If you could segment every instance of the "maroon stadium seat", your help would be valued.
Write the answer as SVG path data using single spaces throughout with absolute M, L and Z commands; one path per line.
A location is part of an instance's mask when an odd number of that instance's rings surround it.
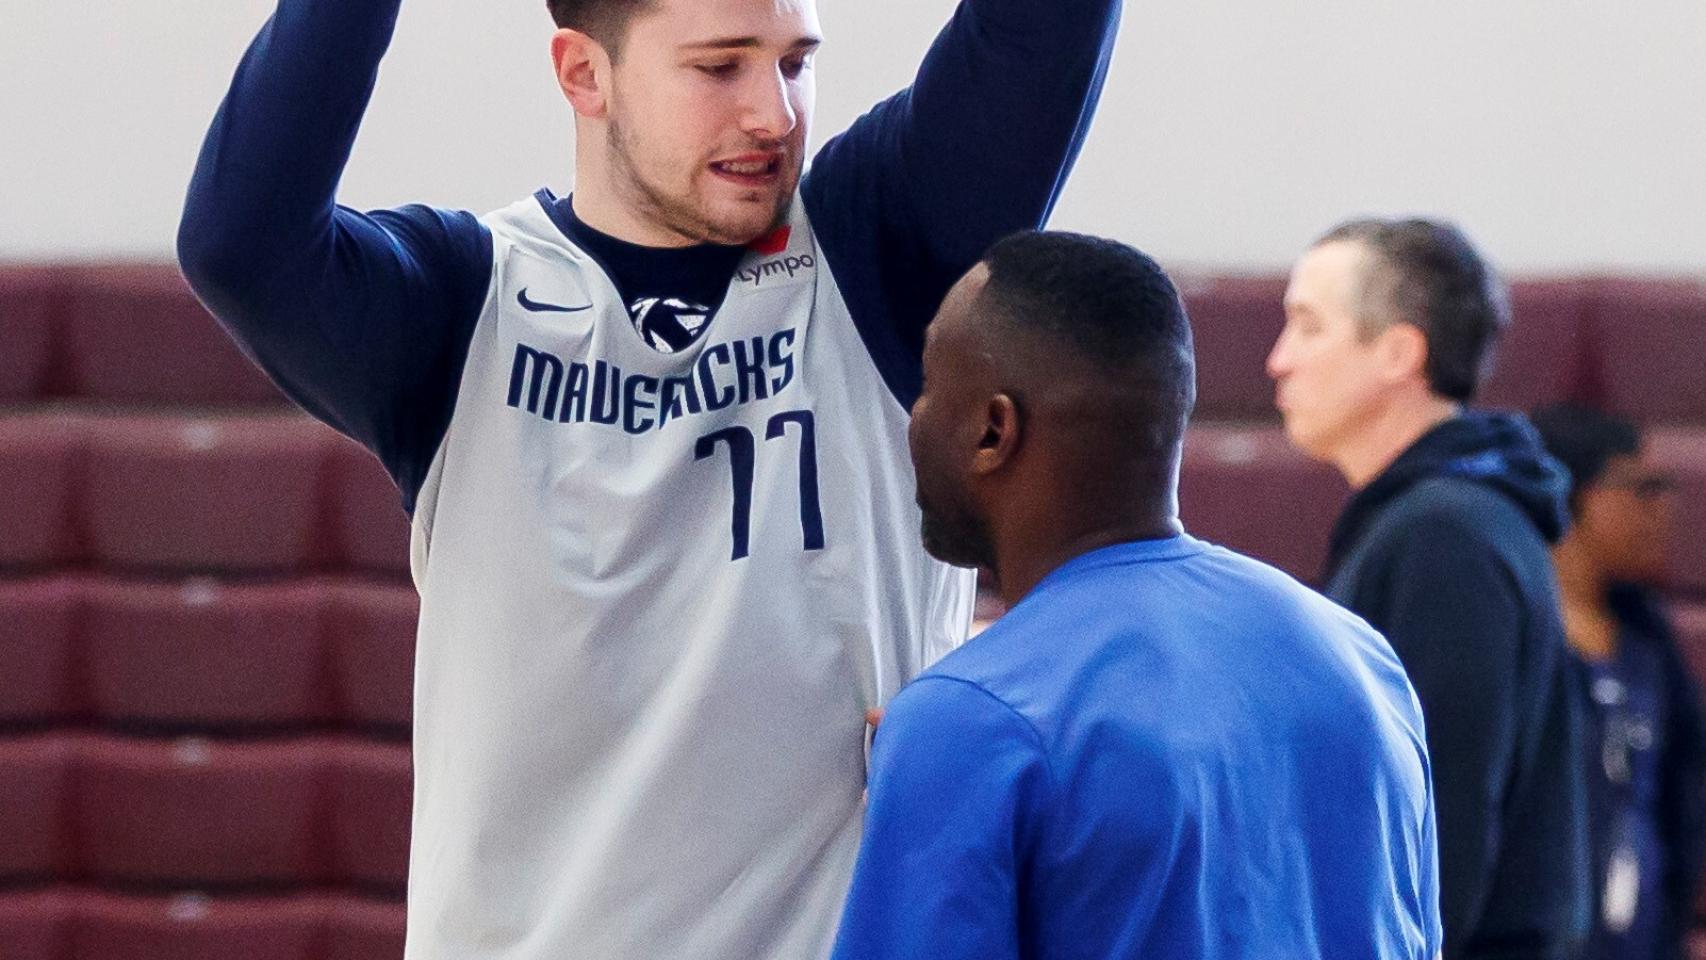
M 223 584 L 203 578 L 180 583 L 127 582 L 102 579 L 90 583 L 83 631 L 90 703 L 97 716 L 107 722 L 222 731 L 269 725 L 302 725 L 330 719 L 321 626 L 323 591 L 301 584 L 271 585 Z
M 73 922 L 71 899 L 63 890 L 0 893 L 0 940 L 6 960 L 67 960 Z
M 28 401 L 44 397 L 52 387 L 55 335 L 59 312 L 62 271 L 52 267 L 10 266 L 0 268 L 0 340 L 4 345 L 0 350 L 0 402 Z
M 82 445 L 81 418 L 64 413 L 0 414 L 0 566 L 33 567 L 64 563 L 74 558 L 78 549 L 75 508 Z
M 409 575 L 410 524 L 401 504 L 401 494 L 377 459 L 353 441 L 339 436 L 330 443 L 333 508 L 331 512 L 334 528 L 332 538 L 337 544 L 341 564 L 351 569 L 402 576 Z
M 1597 386 L 1588 379 L 1590 357 L 1587 330 L 1592 302 L 1592 285 L 1580 279 L 1532 279 L 1511 282 L 1512 325 L 1498 346 L 1493 373 L 1477 399 L 1484 406 L 1525 410 L 1568 399 L 1592 400 Z
M 321 899 L 312 896 L 223 899 L 192 894 L 169 897 L 130 897 L 81 892 L 73 899 L 77 922 L 71 947 L 63 956 L 81 960 L 320 960 L 318 946 L 323 934 L 325 907 Z
M 173 741 L 135 741 L 100 738 L 81 744 L 74 796 L 74 834 L 82 876 L 107 884 L 167 884 L 198 887 L 315 883 L 323 874 L 324 811 L 320 801 L 328 747 L 317 739 L 239 745 L 190 737 Z
M 175 267 L 168 265 L 124 266 L 106 265 L 68 270 L 64 326 L 69 354 L 70 392 L 77 397 L 105 401 L 213 405 L 281 404 L 285 400 L 267 378 L 242 353 L 194 297 Z
M 1283 296 L 1287 281 L 1286 276 L 1214 277 L 1194 278 L 1184 274 L 1178 283 L 1189 314 L 1196 348 L 1198 385 L 1198 415 L 1207 418 L 1272 421 L 1278 418 L 1273 403 L 1274 387 L 1265 370 L 1265 361 L 1284 325 Z
M 166 571 L 286 572 L 317 564 L 326 556 L 319 532 L 324 490 L 324 462 L 329 430 L 296 413 L 251 416 L 192 418 L 162 416 L 103 418 L 93 422 L 86 461 L 86 504 L 90 549 L 97 559 L 112 567 Z
M 341 716 L 351 724 L 406 732 L 412 721 L 413 661 L 419 602 L 413 587 L 403 585 L 348 583 L 333 587 L 326 623 L 327 644 L 331 660 L 332 691 Z
M 256 897 L 209 897 L 199 894 L 131 895 L 66 888 L 0 893 L 0 956 L 7 960 L 402 960 L 405 909 L 402 903 L 343 896 L 308 894 Z
M 403 904 L 366 901 L 349 898 L 329 899 L 327 910 L 327 948 L 321 960 L 401 960 L 403 953 L 406 914 Z
M 0 581 L 0 666 L 0 725 L 35 725 L 73 720 L 84 711 L 74 669 L 79 657 L 76 626 L 80 592 L 76 583 L 66 577 Z
M 1321 573 L 1331 528 L 1347 496 L 1347 487 L 1332 468 L 1310 461 L 1290 446 L 1280 428 L 1250 428 L 1217 424 L 1196 424 L 1187 434 L 1180 486 L 1181 512 L 1186 529 L 1196 536 L 1267 561 L 1306 581 L 1315 582 Z
M 1689 665 L 1699 686 L 1706 692 L 1706 603 L 1696 602 L 1672 602 L 1670 609 L 1676 631 L 1679 648 L 1685 660 Z
M 72 784 L 73 738 L 68 734 L 42 734 L 0 739 L 0 881 L 40 882 L 53 879 L 65 869 L 67 825 L 65 814 Z
M 352 742 L 337 747 L 338 759 L 332 807 L 332 873 L 341 881 L 363 888 L 402 891 L 407 878 L 411 813 L 412 784 L 409 747 L 405 744 L 360 743 Z
M 1601 354 L 1608 406 L 1643 423 L 1683 423 L 1706 424 L 1706 294 L 1706 281 L 1610 279 L 1598 283 L 1594 322 L 1597 345 Z
M 1706 594 L 1706 429 L 1659 428 L 1649 431 L 1647 442 L 1652 458 L 1677 474 L 1680 484 L 1675 500 L 1675 510 L 1667 552 L 1669 580 L 1675 588 L 1697 594 Z

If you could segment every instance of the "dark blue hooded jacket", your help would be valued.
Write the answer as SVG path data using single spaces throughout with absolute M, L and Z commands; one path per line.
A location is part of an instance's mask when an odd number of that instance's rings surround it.
M 1525 417 L 1476 412 L 1453 418 L 1423 436 L 1350 501 L 1332 536 L 1327 593 L 1387 635 L 1420 697 L 1436 790 L 1445 958 L 1554 959 L 1574 956 L 1588 930 L 1590 911 L 1585 775 L 1580 766 L 1581 708 L 1568 657 L 1549 547 L 1566 529 L 1568 474 L 1545 451 Z

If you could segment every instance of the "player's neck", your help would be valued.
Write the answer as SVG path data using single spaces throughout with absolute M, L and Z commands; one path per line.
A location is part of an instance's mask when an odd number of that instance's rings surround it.
M 596 130 L 578 124 L 574 188 L 570 198 L 571 209 L 583 225 L 607 236 L 636 245 L 655 248 L 684 248 L 700 244 L 702 240 L 678 232 L 645 213 L 645 204 L 620 185 L 631 182 L 617 177 L 610 151 Z
M 638 214 L 631 204 L 594 184 L 582 185 L 581 177 L 577 176 L 577 185 L 569 200 L 574 214 L 586 227 L 610 237 L 638 246 L 665 249 L 678 249 L 699 245 L 702 241 L 673 231 Z

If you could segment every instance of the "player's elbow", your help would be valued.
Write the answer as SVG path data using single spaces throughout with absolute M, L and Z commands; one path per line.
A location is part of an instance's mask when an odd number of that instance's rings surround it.
M 192 198 L 181 215 L 176 238 L 176 252 L 179 268 L 197 296 L 210 306 L 241 299 L 243 291 L 255 284 L 254 274 L 259 260 L 251 242 L 238 231 L 234 231 Z
M 219 278 L 227 273 L 232 265 L 219 236 L 220 231 L 211 224 L 205 212 L 192 196 L 181 215 L 176 236 L 176 253 L 179 267 L 194 288 L 199 292 L 203 285 L 216 285 Z

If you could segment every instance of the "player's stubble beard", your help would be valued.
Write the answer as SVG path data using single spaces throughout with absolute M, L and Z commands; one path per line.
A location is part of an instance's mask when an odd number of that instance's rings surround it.
M 756 229 L 734 227 L 716 222 L 701 203 L 692 196 L 675 196 L 647 179 L 636 159 L 641 151 L 614 110 L 609 117 L 609 146 L 612 169 L 640 216 L 694 242 L 724 245 L 742 245 L 769 234 L 785 222 L 798 180 L 799 168 L 794 168 L 785 189 L 778 190 L 768 222 Z M 786 162 L 795 165 L 798 161 L 792 150 L 788 152 Z
M 926 552 L 936 559 L 954 566 L 996 568 L 995 552 L 987 523 L 972 505 L 964 490 L 940 497 L 927 492 L 921 476 L 916 499 L 921 512 L 921 538 Z

